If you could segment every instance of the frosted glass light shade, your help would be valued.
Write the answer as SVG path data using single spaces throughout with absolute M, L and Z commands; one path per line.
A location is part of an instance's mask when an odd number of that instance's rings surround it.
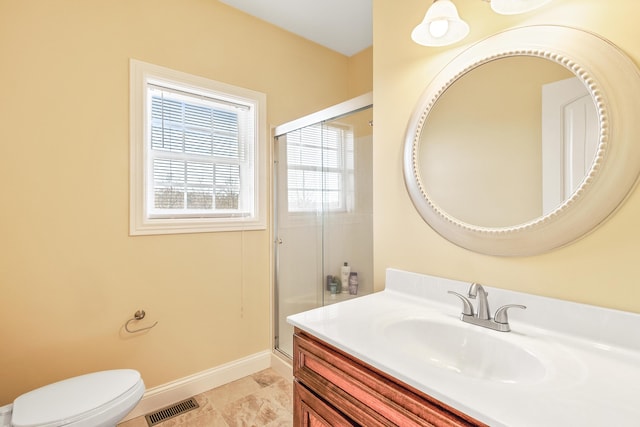
M 412 41 L 425 46 L 443 46 L 452 44 L 463 39 L 469 32 L 469 25 L 459 17 L 456 7 L 450 0 L 437 0 L 428 9 L 422 22 L 414 28 L 411 34 Z
M 550 2 L 552 0 L 491 0 L 491 7 L 494 12 L 505 15 L 509 15 L 525 13 L 540 7 Z

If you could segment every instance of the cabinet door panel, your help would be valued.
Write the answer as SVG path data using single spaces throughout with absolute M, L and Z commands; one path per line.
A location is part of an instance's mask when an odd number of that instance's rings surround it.
M 294 381 L 294 425 L 302 427 L 354 427 L 355 425 L 322 400 L 316 396 L 296 381 Z

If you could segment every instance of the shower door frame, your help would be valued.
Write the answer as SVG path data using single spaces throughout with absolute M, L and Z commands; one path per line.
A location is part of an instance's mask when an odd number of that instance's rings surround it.
M 271 328 L 272 334 L 272 350 L 290 360 L 290 356 L 279 350 L 279 326 L 278 281 L 279 259 L 279 242 L 277 220 L 278 222 L 278 186 L 277 167 L 275 163 L 276 154 L 274 149 L 277 138 L 285 135 L 290 132 L 316 124 L 330 121 L 346 115 L 373 107 L 373 92 L 367 93 L 319 111 L 277 126 L 273 130 L 271 151 L 273 160 L 272 165 L 272 216 L 271 220 L 272 252 L 272 290 L 271 294 L 272 302 Z

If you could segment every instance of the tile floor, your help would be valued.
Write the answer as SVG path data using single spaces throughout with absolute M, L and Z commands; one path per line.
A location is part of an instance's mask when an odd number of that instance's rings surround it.
M 199 408 L 162 422 L 153 426 L 162 427 L 289 427 L 293 426 L 292 417 L 292 383 L 271 369 L 267 369 L 195 396 Z M 146 419 L 142 416 L 117 425 L 117 427 L 148 427 Z

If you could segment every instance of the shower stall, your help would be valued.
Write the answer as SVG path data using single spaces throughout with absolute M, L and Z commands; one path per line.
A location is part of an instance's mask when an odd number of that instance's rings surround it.
M 274 258 L 275 264 L 274 291 L 274 348 L 288 357 L 292 356 L 293 329 L 286 321 L 287 316 L 314 308 L 358 297 L 373 292 L 372 153 L 372 94 L 367 94 L 277 127 L 274 142 Z M 342 280 L 341 273 L 346 262 L 352 274 L 350 280 Z M 354 285 L 357 276 L 357 293 Z

